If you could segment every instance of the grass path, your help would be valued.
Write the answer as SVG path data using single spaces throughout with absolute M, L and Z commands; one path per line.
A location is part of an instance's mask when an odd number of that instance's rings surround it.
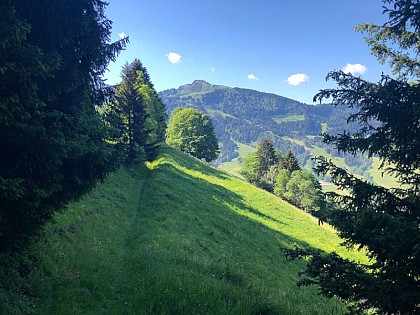
M 335 300 L 328 301 L 318 296 L 314 288 L 296 288 L 297 273 L 303 269 L 304 263 L 286 261 L 281 248 L 297 245 L 312 247 L 327 251 L 336 250 L 345 256 L 363 260 L 361 255 L 347 252 L 338 246 L 340 240 L 329 226 L 318 226 L 317 220 L 268 193 L 186 156 L 169 148 L 164 148 L 162 156 L 154 162 L 136 169 L 121 169 L 82 200 L 69 206 L 67 211 L 56 216 L 56 222 L 47 228 L 45 236 L 33 249 L 39 254 L 40 263 L 30 276 L 30 293 L 35 297 L 28 313 L 43 314 L 341 314 L 343 306 Z M 27 313 L 17 311 L 10 314 Z

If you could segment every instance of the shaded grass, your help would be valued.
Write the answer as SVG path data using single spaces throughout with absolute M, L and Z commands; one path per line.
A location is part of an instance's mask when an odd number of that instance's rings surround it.
M 121 169 L 79 202 L 70 205 L 69 210 L 56 216 L 56 222 L 48 227 L 42 240 L 33 246 L 33 251 L 38 253 L 40 262 L 29 278 L 33 303 L 32 312 L 40 314 L 340 314 L 344 307 L 335 300 L 328 301 L 317 295 L 314 288 L 296 288 L 297 273 L 304 268 L 304 262 L 286 261 L 282 249 L 297 245 L 329 251 L 335 250 L 344 256 L 359 260 L 365 257 L 338 247 L 340 240 L 329 225 L 318 226 L 316 219 L 268 193 L 195 160 L 170 148 L 164 148 L 160 158 L 153 163 L 134 169 Z

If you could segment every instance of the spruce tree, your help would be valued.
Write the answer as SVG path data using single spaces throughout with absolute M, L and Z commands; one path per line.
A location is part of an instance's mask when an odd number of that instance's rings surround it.
M 280 153 L 276 151 L 271 140 L 264 137 L 258 145 L 255 152 L 254 152 L 244 159 L 241 172 L 244 177 L 251 183 L 259 187 L 271 192 L 273 191 L 278 171 L 278 165 L 280 158 Z
M 58 210 L 62 209 L 68 201 L 77 198 L 90 189 L 98 180 L 103 179 L 113 166 L 110 145 L 103 141 L 106 131 L 96 110 L 104 96 L 102 77 L 109 62 L 115 59 L 119 51 L 125 46 L 127 39 L 110 44 L 111 24 L 104 12 L 107 3 L 96 0 L 55 1 L 47 0 L 8 0 L 2 2 L 0 13 L 0 177 L 0 250 L 18 247 Z
M 294 171 L 302 170 L 301 169 L 301 168 L 298 161 L 291 150 L 288 150 L 283 158 L 280 163 L 280 169 L 285 169 L 290 173 L 292 173 Z
M 164 106 L 153 87 L 148 72 L 139 59 L 135 59 L 131 64 L 126 64 L 123 68 L 121 74 L 122 82 L 117 86 L 115 99 L 107 105 L 104 117 L 106 122 L 113 128 L 114 132 L 110 135 L 109 140 L 117 146 L 121 152 L 123 157 L 127 161 L 132 161 L 138 159 L 142 159 L 153 160 L 157 155 L 160 144 L 164 141 L 166 126 L 166 115 Z
M 279 160 L 271 140 L 267 138 L 263 138 L 256 149 L 259 162 L 259 168 L 258 172 L 260 176 L 261 176 L 269 171 L 270 167 L 278 164 Z
M 319 157 L 316 169 L 319 173 L 330 174 L 332 181 L 339 187 L 348 191 L 350 195 L 329 194 L 337 205 L 326 213 L 328 220 L 338 231 L 347 246 L 364 250 L 372 260 L 370 264 L 366 265 L 344 259 L 335 254 L 328 254 L 301 249 L 287 252 L 290 257 L 310 256 L 309 264 L 299 285 L 316 285 L 326 297 L 337 296 L 350 303 L 352 312 L 367 311 L 382 314 L 416 314 L 420 312 L 420 186 L 420 63 L 418 57 L 420 53 L 420 3 L 416 0 L 388 0 L 383 2 L 393 7 L 384 9 L 390 20 L 383 25 L 363 24 L 356 29 L 368 33 L 367 43 L 380 62 L 389 61 L 396 78 L 384 75 L 378 83 L 373 83 L 340 71 L 332 71 L 327 78 L 332 79 L 339 85 L 336 89 L 321 90 L 313 100 L 320 100 L 331 97 L 334 104 L 354 107 L 358 110 L 347 121 L 359 123 L 361 129 L 354 134 L 324 135 L 324 141 L 335 145 L 339 150 L 354 154 L 363 153 L 381 158 L 381 171 L 393 174 L 402 186 L 391 189 L 369 183 L 336 166 L 325 158 Z

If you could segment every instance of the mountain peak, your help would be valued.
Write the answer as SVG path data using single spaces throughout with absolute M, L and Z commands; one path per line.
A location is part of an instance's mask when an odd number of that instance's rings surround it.
M 195 80 L 190 84 L 193 85 L 209 86 L 213 86 L 211 84 L 204 80 Z
M 217 86 L 212 85 L 209 83 L 203 80 L 194 80 L 191 84 L 187 84 L 180 87 L 181 93 L 184 94 L 202 92 L 210 92 L 215 90 Z

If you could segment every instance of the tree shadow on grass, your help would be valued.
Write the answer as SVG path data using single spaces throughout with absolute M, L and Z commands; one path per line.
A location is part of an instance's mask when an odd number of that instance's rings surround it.
M 169 275 L 177 269 L 185 280 L 192 276 L 188 274 L 193 272 L 194 277 L 211 277 L 212 281 L 219 281 L 229 288 L 237 288 L 253 299 L 253 308 L 257 312 L 264 305 L 278 314 L 284 313 L 283 306 L 270 298 L 271 294 L 260 290 L 275 290 L 272 286 L 283 281 L 288 281 L 288 291 L 296 293 L 291 287 L 296 285 L 298 271 L 303 267 L 303 263 L 287 262 L 282 251 L 295 245 L 310 249 L 315 249 L 305 241 L 282 232 L 281 227 L 289 224 L 262 212 L 246 203 L 242 196 L 226 188 L 189 174 L 169 163 L 160 165 L 151 171 L 150 178 L 142 194 L 144 198 L 139 205 L 137 218 L 138 224 L 133 224 L 133 229 L 130 233 L 129 247 L 134 251 L 138 248 L 140 239 L 148 239 L 150 243 L 170 241 L 177 249 L 159 246 L 151 257 L 151 261 L 162 260 L 162 265 L 172 270 Z M 180 163 L 177 156 L 176 161 L 190 169 L 191 160 L 187 158 Z M 225 298 L 235 300 L 233 293 L 223 292 Z M 206 172 L 214 172 L 205 166 L 194 165 L 199 171 L 202 167 Z M 154 235 L 144 235 L 146 225 Z M 271 289 L 263 288 L 255 283 L 262 283 Z M 167 251 L 174 251 L 173 256 L 166 256 Z M 275 223 L 275 227 L 269 226 L 267 222 Z M 277 275 L 280 279 L 273 279 L 273 275 Z M 196 302 L 190 302 L 193 309 Z M 135 255 L 131 259 L 137 259 Z
M 231 210 L 235 211 L 236 209 L 238 216 L 240 211 L 244 211 L 252 214 L 258 217 L 278 223 L 283 225 L 287 224 L 252 207 L 245 203 L 242 196 L 220 185 L 215 184 L 201 178 L 194 177 L 188 174 L 168 163 L 169 164 L 160 165 L 159 168 L 165 168 L 164 174 L 173 174 L 174 176 L 181 177 L 182 180 L 173 178 L 173 182 L 180 182 L 185 183 L 185 186 L 189 186 L 184 193 L 178 196 L 182 198 L 177 198 L 181 203 L 186 200 L 197 199 L 203 199 L 203 204 L 207 204 L 211 201 L 219 204 L 223 204 Z M 210 169 L 205 165 L 200 162 L 196 162 L 197 164 L 195 170 L 204 173 L 201 168 L 205 171 L 207 171 L 207 175 L 229 180 L 229 175 L 220 172 L 216 170 Z M 186 156 L 185 164 L 180 166 L 188 168 L 190 167 L 190 159 Z M 183 188 L 178 185 L 174 190 Z M 168 197 L 174 197 L 173 195 L 169 194 Z
M 225 209 L 236 216 L 247 218 L 245 220 L 256 222 L 266 228 L 273 232 L 278 233 L 285 237 L 290 239 L 289 243 L 298 244 L 307 247 L 311 246 L 300 239 L 296 239 L 266 225 L 254 219 L 250 216 L 244 215 L 240 212 L 252 214 L 255 217 L 273 222 L 280 225 L 289 225 L 289 223 L 282 221 L 255 208 L 246 203 L 242 196 L 222 186 L 210 182 L 204 179 L 192 176 L 168 163 L 160 165 L 156 170 L 156 174 L 166 174 L 164 181 L 159 183 L 159 178 L 152 175 L 151 186 L 144 189 L 166 189 L 165 195 L 175 204 L 188 206 L 190 200 L 196 202 L 196 212 L 203 211 L 204 214 L 213 212 L 210 208 L 221 209 L 220 205 L 224 205 Z M 191 159 L 187 156 L 181 156 L 181 160 L 177 155 L 176 163 L 190 170 L 193 165 L 193 169 L 202 173 L 224 179 L 229 179 L 230 176 L 222 173 L 215 169 L 211 169 L 204 164 L 195 160 L 191 166 Z M 158 182 L 152 182 L 157 179 Z
M 188 216 L 194 215 L 194 221 L 186 218 L 187 222 L 195 222 L 205 227 L 202 221 L 210 222 L 214 228 L 220 230 L 222 235 L 230 236 L 235 234 L 232 230 L 240 228 L 245 224 L 246 226 L 253 225 L 251 234 L 260 233 L 265 233 L 266 237 L 282 240 L 281 248 L 289 248 L 293 245 L 297 245 L 308 249 L 316 249 L 302 240 L 281 232 L 281 226 L 291 225 L 248 205 L 242 196 L 217 184 L 211 183 L 205 179 L 194 177 L 168 163 L 160 165 L 152 172 L 150 184 L 142 194 L 146 196 L 153 196 L 155 191 L 159 189 L 161 194 L 169 201 L 164 205 L 159 205 L 160 208 L 155 208 L 149 197 L 149 203 L 140 205 L 139 212 L 139 217 L 146 211 L 158 211 L 162 214 L 167 211 L 173 211 L 173 209 L 181 209 L 181 215 Z M 198 161 L 194 165 L 198 171 L 202 172 L 202 169 L 211 175 L 222 176 L 224 179 L 230 177 L 207 167 Z M 184 163 L 185 167 L 190 167 L 191 163 L 190 158 L 186 157 L 180 164 Z M 267 225 L 267 221 L 275 224 L 277 228 L 274 228 Z M 199 215 L 204 215 L 201 221 Z M 161 178 L 159 174 L 165 176 Z M 188 224 L 184 227 L 188 228 Z
M 208 176 L 212 176 L 216 177 L 220 179 L 225 179 L 230 176 L 219 170 L 215 167 L 192 156 L 188 155 L 188 154 L 167 146 L 162 147 L 162 151 L 161 155 L 170 160 L 173 160 L 173 157 L 176 157 L 176 162 L 179 166 L 195 171 L 202 173 Z

